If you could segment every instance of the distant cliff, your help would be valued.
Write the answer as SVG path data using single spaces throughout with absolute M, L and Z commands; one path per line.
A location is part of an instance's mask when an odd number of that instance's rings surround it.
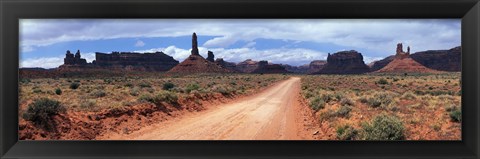
M 370 68 L 364 63 L 362 54 L 354 50 L 350 50 L 352 51 L 343 51 L 332 54 L 332 55 L 328 54 L 327 61 L 327 62 L 319 71 L 311 73 L 314 74 L 359 74 L 369 72 Z

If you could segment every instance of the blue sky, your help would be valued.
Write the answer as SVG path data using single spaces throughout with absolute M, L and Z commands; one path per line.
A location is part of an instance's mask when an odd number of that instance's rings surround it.
M 313 60 L 325 60 L 328 53 L 332 53 L 345 50 L 356 50 L 362 53 L 366 63 L 381 59 L 395 53 L 396 44 L 402 42 L 405 46 L 410 46 L 412 52 L 441 49 L 447 49 L 461 45 L 461 19 L 398 19 L 394 20 L 378 19 L 345 19 L 341 20 L 331 19 L 256 19 L 252 20 L 244 19 L 125 19 L 21 19 L 20 24 L 20 67 L 34 67 L 53 68 L 62 65 L 66 50 L 76 51 L 80 50 L 83 58 L 90 62 L 94 59 L 94 52 L 130 51 L 139 52 L 149 52 L 162 51 L 180 61 L 184 60 L 190 54 L 191 44 L 191 33 L 196 32 L 198 36 L 199 50 L 204 57 L 209 49 L 213 51 L 216 58 L 223 58 L 227 61 L 238 62 L 248 59 L 259 60 L 266 60 L 273 63 L 282 63 L 296 66 L 306 64 Z

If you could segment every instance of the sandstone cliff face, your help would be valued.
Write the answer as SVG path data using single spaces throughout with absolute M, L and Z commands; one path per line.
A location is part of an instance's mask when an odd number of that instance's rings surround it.
M 456 72 L 461 71 L 461 52 L 462 50 L 460 46 L 447 50 L 432 50 L 417 52 L 411 55 L 411 58 L 423 65 L 429 68 L 437 70 L 444 71 Z
M 246 73 L 250 73 L 255 70 L 258 66 L 258 61 L 254 61 L 250 59 L 248 59 L 244 61 L 237 64 L 236 67 L 239 71 Z
M 236 64 L 232 62 L 223 61 L 225 60 L 222 58 L 217 58 L 215 61 L 216 64 L 228 69 L 236 72 L 241 72 L 236 68 Z
M 311 64 L 308 65 L 308 69 L 307 73 L 309 73 L 309 74 L 317 72 L 321 70 L 325 65 L 326 63 L 327 65 L 327 61 L 323 60 L 315 60 L 309 63 Z
M 395 55 L 390 55 L 392 56 L 389 56 L 383 59 L 378 61 L 372 62 L 372 66 L 371 64 L 370 69 L 373 73 L 373 71 L 376 71 L 381 69 L 390 63 L 395 57 Z
M 96 58 L 93 64 L 96 66 L 105 68 L 116 69 L 123 69 L 131 71 L 135 70 L 138 71 L 167 71 L 176 66 L 179 62 L 172 57 L 167 55 L 162 52 L 148 53 L 143 53 L 121 52 L 114 52 L 110 54 L 97 52 L 95 53 Z
M 289 73 L 284 67 L 278 64 L 270 64 L 266 61 L 259 61 L 258 64 L 257 68 L 252 71 L 251 73 L 260 73 L 264 74 L 279 73 Z
M 364 63 L 362 54 L 354 50 L 350 50 L 352 51 L 343 51 L 332 54 L 332 55 L 328 54 L 327 61 L 327 62 L 320 71 L 315 72 L 312 74 L 358 74 L 365 73 L 369 71 L 369 67 Z
M 288 72 L 294 73 L 303 74 L 307 73 L 309 70 L 309 64 L 307 64 L 299 66 L 293 66 L 286 64 L 281 64 L 281 66 L 285 68 Z
M 456 72 L 461 71 L 461 47 L 460 46 L 447 50 L 432 50 L 417 52 L 410 55 L 411 58 L 417 62 L 428 68 L 441 71 L 447 71 Z M 379 61 L 374 62 L 371 68 L 371 71 L 375 71 L 379 70 L 384 67 L 393 60 L 395 56 L 393 55 Z

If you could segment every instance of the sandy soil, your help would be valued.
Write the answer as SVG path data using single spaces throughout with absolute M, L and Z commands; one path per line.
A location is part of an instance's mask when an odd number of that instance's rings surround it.
M 299 97 L 300 87 L 300 78 L 294 77 L 281 82 L 263 91 L 258 94 L 225 104 L 219 105 L 205 111 L 186 115 L 181 117 L 145 127 L 130 134 L 118 134 L 108 136 L 107 140 L 298 140 L 313 139 L 311 132 L 307 132 L 305 121 L 312 119 L 301 105 Z

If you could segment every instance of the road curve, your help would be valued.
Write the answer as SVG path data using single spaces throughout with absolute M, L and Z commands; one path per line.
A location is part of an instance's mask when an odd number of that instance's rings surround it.
M 287 80 L 282 81 L 256 95 L 237 101 L 219 106 L 212 110 L 179 119 L 173 122 L 167 122 L 145 129 L 127 136 L 123 136 L 122 139 L 135 140 L 297 140 L 304 139 L 301 135 L 303 118 L 299 117 L 301 109 L 297 98 L 300 91 L 300 78 L 293 77 Z

